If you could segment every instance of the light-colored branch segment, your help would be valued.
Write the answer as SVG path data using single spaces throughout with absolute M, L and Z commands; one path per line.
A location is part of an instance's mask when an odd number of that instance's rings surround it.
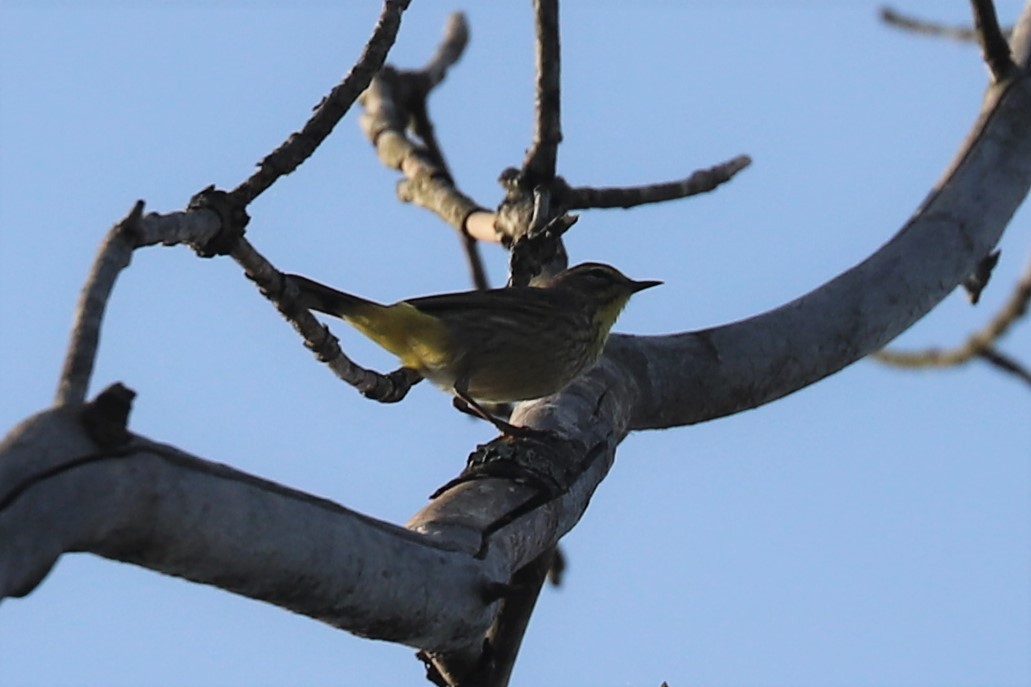
M 430 651 L 478 657 L 498 599 L 513 573 L 555 545 L 577 522 L 613 461 L 615 440 L 603 441 L 594 429 L 583 433 L 584 441 L 595 441 L 576 483 L 518 518 L 510 516 L 538 496 L 535 486 L 487 477 L 464 482 L 443 491 L 403 529 L 368 517 L 335 504 L 138 437 L 100 451 L 84 430 L 81 406 L 65 405 L 40 413 L 13 429 L 0 445 L 0 589 L 0 598 L 29 594 L 63 553 L 84 551 L 210 585 L 300 613 L 363 636 L 403 643 Z M 603 422 L 626 426 L 626 417 Z
M 875 353 L 872 357 L 881 362 L 901 367 L 943 367 L 959 365 L 977 358 L 983 358 L 1002 369 L 1028 381 L 1028 373 L 1015 361 L 1011 361 L 994 349 L 996 343 L 1014 323 L 1026 314 L 1031 296 L 1031 262 L 1029 262 L 1008 300 L 984 328 L 968 337 L 964 343 L 951 349 L 930 348 L 925 350 L 909 351 L 886 349 Z
M 507 581 L 510 570 L 496 567 L 501 557 L 478 559 L 451 540 L 450 546 L 353 512 L 335 504 L 187 454 L 170 447 L 136 438 L 114 451 L 99 453 L 80 425 L 77 406 L 64 406 L 34 416 L 12 431 L 0 447 L 0 598 L 31 592 L 63 552 L 86 551 L 221 588 L 309 616 L 351 632 L 419 647 L 453 651 L 479 645 L 494 611 L 480 591 L 493 581 Z
M 760 405 L 804 387 L 877 350 L 922 317 L 966 278 L 992 249 L 1031 187 L 1031 78 L 1023 76 L 992 86 L 986 95 L 982 114 L 949 171 L 903 229 L 873 256 L 819 288 L 773 311 L 736 323 L 712 329 L 662 337 L 621 337 L 610 339 L 609 353 L 635 369 L 648 393 L 637 413 L 634 428 L 656 428 L 696 423 Z

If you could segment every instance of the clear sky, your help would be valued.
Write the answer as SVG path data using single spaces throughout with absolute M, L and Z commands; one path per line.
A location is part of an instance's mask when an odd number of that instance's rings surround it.
M 630 436 L 581 523 L 565 540 L 567 584 L 543 593 L 514 676 L 515 685 L 912 685 L 1031 685 L 1031 403 L 1027 387 L 980 364 L 941 372 L 899 372 L 864 360 L 831 378 L 762 409 L 698 426 Z M 943 171 L 976 116 L 987 77 L 976 47 L 902 34 L 878 23 L 876 2 L 607 2 L 567 2 L 563 12 L 563 143 L 559 170 L 572 184 L 619 185 L 673 179 L 745 152 L 755 163 L 730 184 L 704 197 L 644 209 L 586 212 L 568 240 L 573 261 L 608 260 L 633 277 L 666 281 L 633 302 L 616 329 L 655 334 L 702 328 L 746 317 L 791 300 L 863 259 L 899 229 Z M 231 189 L 292 130 L 350 66 L 370 32 L 379 3 L 168 2 L 16 3 L 3 1 L 0 27 L 0 426 L 5 430 L 51 401 L 79 288 L 102 235 L 142 197 L 151 211 L 174 211 L 208 183 Z M 120 279 L 108 312 L 94 390 L 119 380 L 139 392 L 130 426 L 140 433 L 393 522 L 403 522 L 462 467 L 468 451 L 492 436 L 491 428 L 455 413 L 446 396 L 424 384 L 394 407 L 367 402 L 314 361 L 293 332 L 228 259 L 203 260 L 179 247 L 143 249 Z M 0 604 L 0 683 L 6 685 L 423 685 L 412 649 L 361 639 L 267 605 L 89 555 L 66 555 L 32 595 Z M 454 233 L 426 212 L 395 201 L 396 174 L 380 166 L 350 113 L 314 158 L 254 203 L 248 237 L 276 265 L 381 300 L 466 288 L 470 284 Z M 472 39 L 465 56 L 430 102 L 438 132 L 462 189 L 488 207 L 498 203 L 497 173 L 521 162 L 532 128 L 532 21 L 527 2 L 467 7 Z M 901 346 L 952 345 L 991 318 L 1031 253 L 1031 217 L 1025 207 L 1002 242 L 1002 262 L 977 309 L 957 293 L 896 342 Z M 390 61 L 419 67 L 432 52 L 452 3 L 415 1 Z M 951 22 L 968 21 L 968 2 L 900 3 L 898 9 Z M 386 370 L 394 362 L 342 325 L 334 327 L 356 360 Z M 1002 342 L 1003 350 L 1031 360 L 1031 327 L 1026 323 Z M 504 281 L 504 253 L 489 245 L 484 250 L 493 283 Z M 998 2 L 1000 18 L 1012 22 L 1021 3 Z

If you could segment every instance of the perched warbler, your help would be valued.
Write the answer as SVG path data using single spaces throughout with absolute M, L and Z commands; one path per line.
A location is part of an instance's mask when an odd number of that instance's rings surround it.
M 414 298 L 383 306 L 297 275 L 287 275 L 299 287 L 303 306 L 344 319 L 377 344 L 397 356 L 405 367 L 414 369 L 437 386 L 456 395 L 478 413 L 509 434 L 512 427 L 487 414 L 477 402 L 503 403 L 534 399 L 556 393 L 592 366 L 601 354 L 615 320 L 633 294 L 662 283 L 658 281 L 633 281 L 611 266 L 598 263 L 581 263 L 533 286 L 450 293 Z

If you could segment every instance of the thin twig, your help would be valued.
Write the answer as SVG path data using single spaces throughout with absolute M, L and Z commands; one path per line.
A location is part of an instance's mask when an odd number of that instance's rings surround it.
M 334 87 L 315 109 L 313 114 L 300 131 L 290 135 L 285 142 L 261 161 L 256 172 L 231 192 L 237 204 L 245 207 L 267 189 L 280 177 L 293 171 L 309 157 L 329 134 L 381 68 L 396 38 L 402 14 L 408 7 L 410 0 L 384 0 L 383 8 L 373 33 L 356 63 L 342 81 Z
M 235 261 L 243 267 L 245 275 L 257 285 L 262 293 L 270 300 L 303 338 L 306 346 L 342 380 L 359 390 L 366 397 L 382 402 L 395 402 L 401 400 L 413 385 L 422 379 L 415 371 L 402 368 L 386 375 L 361 367 L 349 359 L 340 348 L 339 340 L 305 308 L 299 304 L 299 291 L 263 256 L 245 239 L 240 238 L 230 254 Z
M 1009 45 L 999 26 L 992 0 L 971 0 L 972 7 L 975 19 L 975 27 L 984 60 L 990 71 L 995 82 L 1001 81 L 1010 75 L 1015 69 L 1015 65 L 1011 56 Z
M 885 7 L 880 10 L 880 18 L 887 24 L 896 28 L 914 33 L 937 37 L 943 37 L 962 42 L 978 42 L 978 33 L 972 27 L 966 27 L 952 26 L 916 18 L 902 14 L 891 8 Z M 1004 34 L 1009 35 L 1012 29 L 1008 28 L 1003 30 Z
M 456 12 L 449 15 L 444 31 L 444 38 L 438 46 L 434 55 L 422 70 L 428 77 L 431 89 L 437 86 L 446 76 L 447 71 L 459 61 L 468 43 L 469 37 L 468 26 L 464 14 Z
M 475 289 L 480 290 L 490 289 L 490 285 L 476 239 L 468 235 L 462 235 L 462 242 L 463 249 L 470 272 L 470 277 Z
M 650 203 L 669 201 L 711 191 L 732 178 L 739 172 L 752 163 L 748 156 L 742 155 L 710 168 L 696 171 L 687 178 L 675 181 L 634 187 L 593 188 L 589 187 L 570 188 L 563 198 L 563 207 L 570 209 L 605 208 L 628 208 Z
M 1026 314 L 1031 297 L 1031 262 L 1029 262 L 1009 299 L 984 328 L 970 335 L 964 343 L 952 349 L 929 348 L 915 351 L 885 349 L 873 354 L 873 358 L 885 364 L 907 368 L 959 366 L 979 356 L 1010 372 L 1023 376 L 1022 368 L 1015 360 L 1008 365 L 1000 361 L 1010 362 L 1008 358 L 994 350 L 994 345 L 1014 323 Z
M 523 167 L 524 175 L 535 184 L 548 184 L 555 178 L 558 146 L 562 139 L 560 109 L 560 45 L 558 0 L 534 0 L 536 41 L 535 125 L 532 142 L 527 152 Z
M 880 10 L 881 20 L 891 26 L 914 33 L 932 36 L 948 38 L 963 42 L 973 42 L 977 40 L 977 34 L 972 28 L 952 26 L 919 19 L 902 14 L 891 8 L 885 7 Z
M 1014 359 L 1000 352 L 993 347 L 989 347 L 979 352 L 979 357 L 992 364 L 1004 371 L 1013 374 L 1027 383 L 1031 386 L 1031 372 Z
M 437 160 L 446 181 L 454 186 L 454 178 L 435 134 L 433 123 L 429 116 L 427 103 L 429 91 L 443 81 L 448 71 L 461 57 L 468 43 L 469 35 L 467 23 L 463 13 L 453 13 L 449 16 L 444 32 L 444 37 L 434 55 L 422 70 L 427 84 L 424 95 L 418 99 L 413 112 L 411 124 L 413 131 L 422 141 L 430 157 Z M 467 222 L 463 222 L 461 237 L 461 244 L 470 273 L 470 278 L 475 288 L 481 291 L 490 288 L 476 239 L 469 234 Z M 496 234 L 491 226 L 490 237 L 496 239 Z M 480 209 L 481 214 L 488 211 Z

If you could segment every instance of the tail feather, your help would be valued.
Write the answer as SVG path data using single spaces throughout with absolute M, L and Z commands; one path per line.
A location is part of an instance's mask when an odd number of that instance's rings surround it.
M 354 295 L 346 293 L 299 275 L 288 274 L 284 275 L 294 282 L 301 294 L 300 303 L 310 309 L 342 318 L 348 318 L 370 307 L 376 308 L 377 304 Z

